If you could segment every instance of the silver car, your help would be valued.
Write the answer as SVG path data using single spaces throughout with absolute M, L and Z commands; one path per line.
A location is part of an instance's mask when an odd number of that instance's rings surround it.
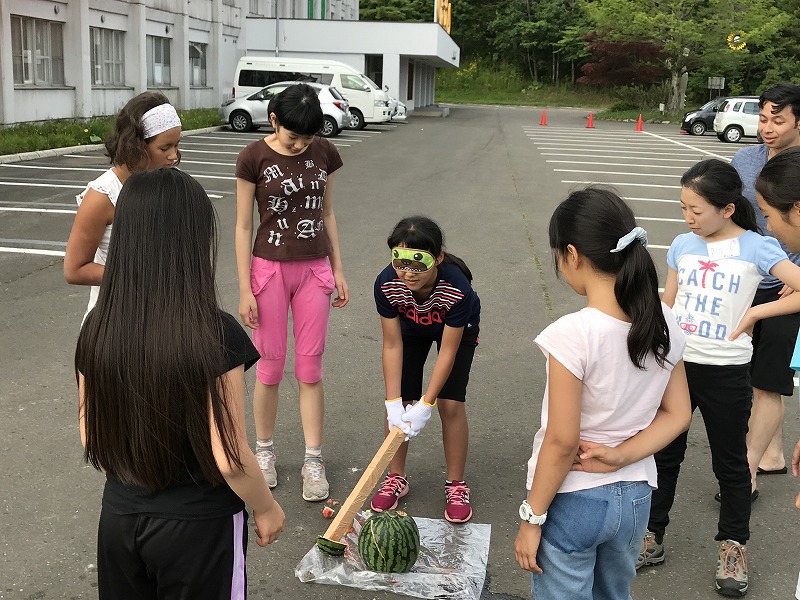
M 320 134 L 325 137 L 337 136 L 343 128 L 349 126 L 351 118 L 348 103 L 336 88 L 328 85 L 309 82 L 286 81 L 269 85 L 255 93 L 241 98 L 235 98 L 224 101 L 221 106 L 219 111 L 221 123 L 229 124 L 232 129 L 238 132 L 245 132 L 257 129 L 262 126 L 270 126 L 268 111 L 269 100 L 290 86 L 300 83 L 305 83 L 317 91 L 324 117 L 323 124 Z

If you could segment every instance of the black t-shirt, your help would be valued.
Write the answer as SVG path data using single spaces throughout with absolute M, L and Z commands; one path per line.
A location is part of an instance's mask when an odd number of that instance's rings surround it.
M 138 514 L 161 518 L 190 520 L 222 517 L 235 514 L 244 509 L 244 503 L 225 482 L 215 486 L 207 481 L 187 440 L 184 451 L 186 466 L 186 475 L 175 484 L 164 490 L 153 491 L 137 486 L 125 485 L 108 473 L 102 501 L 104 509 L 119 515 Z M 227 364 L 220 375 L 241 365 L 248 369 L 258 360 L 260 356 L 242 327 L 232 315 L 221 312 L 224 343 Z

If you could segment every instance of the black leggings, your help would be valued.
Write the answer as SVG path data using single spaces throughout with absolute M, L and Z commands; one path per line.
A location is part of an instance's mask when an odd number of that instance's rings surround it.
M 751 480 L 747 457 L 746 437 L 752 401 L 752 395 L 748 364 L 732 366 L 715 366 L 684 362 L 690 394 L 692 410 L 699 408 L 704 420 L 711 452 L 713 471 L 718 481 L 721 495 L 717 540 L 733 540 L 745 545 L 750 536 L 749 526 L 751 510 Z M 677 480 L 687 447 L 688 432 L 684 432 L 655 456 L 658 473 L 658 488 L 653 493 L 648 529 L 661 539 L 669 522 L 669 512 L 674 501 Z

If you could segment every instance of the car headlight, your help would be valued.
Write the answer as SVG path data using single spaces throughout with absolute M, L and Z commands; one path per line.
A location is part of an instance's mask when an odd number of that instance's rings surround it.
M 688 120 L 693 118 L 697 116 L 697 113 L 695 112 L 690 112 L 692 113 L 688 113 L 684 116 L 684 120 Z
M 383 107 L 388 106 L 388 101 L 380 100 L 375 100 L 374 102 L 374 106 L 379 107 Z

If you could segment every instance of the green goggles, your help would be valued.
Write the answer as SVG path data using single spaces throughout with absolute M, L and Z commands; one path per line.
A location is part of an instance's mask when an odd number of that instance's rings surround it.
M 436 263 L 435 257 L 427 251 L 402 247 L 394 247 L 391 251 L 392 266 L 397 270 L 413 272 L 425 272 L 431 269 Z

